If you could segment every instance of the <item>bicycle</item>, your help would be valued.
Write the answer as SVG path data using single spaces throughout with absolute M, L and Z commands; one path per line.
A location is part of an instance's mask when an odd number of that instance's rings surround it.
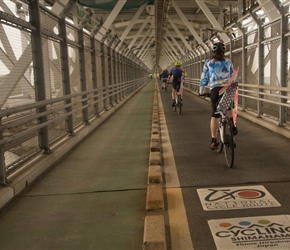
M 220 93 L 221 96 L 219 100 L 216 113 L 220 115 L 219 120 L 219 124 L 217 138 L 217 146 L 216 151 L 220 154 L 224 150 L 226 162 L 228 167 L 232 168 L 234 164 L 234 160 L 236 144 L 235 139 L 234 141 L 233 123 L 230 118 L 226 116 L 227 111 L 231 104 L 234 98 L 234 95 L 236 91 L 238 86 L 238 82 L 232 80 L 226 88 L 221 90 Z M 210 97 L 209 93 L 199 95 L 201 96 Z
M 227 166 L 232 169 L 234 162 L 234 158 L 235 154 L 234 154 L 236 146 L 235 139 L 234 141 L 233 123 L 230 118 L 226 116 L 227 111 L 233 101 L 235 92 L 236 92 L 238 84 L 238 82 L 232 82 L 225 90 L 220 92 L 221 97 L 218 103 L 217 109 L 216 113 L 220 114 L 217 141 L 218 145 L 217 147 L 217 151 L 218 153 L 222 153 L 224 147 L 225 159 L 226 157 Z
M 232 168 L 234 163 L 235 150 L 236 146 L 233 133 L 233 125 L 229 117 L 228 117 L 223 114 L 222 114 L 219 119 L 219 126 L 218 130 L 217 141 L 218 145 L 216 151 L 221 154 L 224 148 L 225 157 L 228 168 Z
M 177 92 L 176 90 L 175 97 L 175 101 L 173 109 L 174 112 L 178 111 L 176 112 L 180 115 L 182 110 L 182 106 L 183 106 L 181 102 L 181 94 L 183 94 L 179 91 L 179 87 Z

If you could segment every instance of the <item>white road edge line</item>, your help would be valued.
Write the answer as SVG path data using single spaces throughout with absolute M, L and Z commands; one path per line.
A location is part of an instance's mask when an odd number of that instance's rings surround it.
M 191 235 L 190 235 L 187 217 L 181 190 L 172 149 L 171 143 L 167 127 L 163 107 L 161 100 L 160 92 L 158 91 L 159 99 L 158 97 L 159 105 L 159 112 L 161 135 L 162 145 L 162 149 L 163 167 L 165 175 L 165 179 L 164 183 L 165 191 L 167 199 L 168 207 L 169 223 L 171 240 L 171 244 L 172 250 L 190 249 L 194 249 L 192 244 Z

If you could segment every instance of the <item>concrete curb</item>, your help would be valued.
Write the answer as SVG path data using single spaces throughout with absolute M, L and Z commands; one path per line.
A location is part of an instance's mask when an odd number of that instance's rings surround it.
M 161 142 L 160 133 L 159 110 L 159 106 L 158 102 L 159 96 L 159 91 L 158 82 L 156 79 L 155 85 L 153 105 L 152 120 L 152 128 L 150 148 L 148 179 L 146 206 L 147 214 L 145 218 L 144 228 L 143 249 L 146 250 L 165 250 L 166 248 L 165 229 L 164 214 L 164 195 L 163 190 L 162 169 Z

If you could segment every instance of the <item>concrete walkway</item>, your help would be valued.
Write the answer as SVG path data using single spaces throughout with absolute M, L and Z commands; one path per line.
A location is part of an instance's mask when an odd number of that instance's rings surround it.
M 148 162 L 150 150 L 150 144 L 152 121 L 152 110 L 155 80 L 152 80 L 127 102 L 111 117 L 85 140 L 62 162 L 29 188 L 26 193 L 15 198 L 13 203 L 0 213 L 0 249 L 124 249 L 128 250 L 142 249 L 144 228 L 144 219 L 146 215 L 146 198 L 148 175 Z

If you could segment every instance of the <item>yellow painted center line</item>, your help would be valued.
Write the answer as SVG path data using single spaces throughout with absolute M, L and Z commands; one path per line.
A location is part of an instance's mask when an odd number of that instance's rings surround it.
M 158 90 L 159 99 L 159 113 L 161 133 L 162 143 L 163 167 L 165 175 L 165 181 L 164 186 L 168 204 L 168 210 L 170 233 L 171 242 L 172 250 L 178 250 L 185 249 L 189 250 L 193 248 L 191 237 L 189 230 L 187 217 L 182 194 L 181 190 L 172 148 L 164 114 L 163 107 L 159 91 Z

